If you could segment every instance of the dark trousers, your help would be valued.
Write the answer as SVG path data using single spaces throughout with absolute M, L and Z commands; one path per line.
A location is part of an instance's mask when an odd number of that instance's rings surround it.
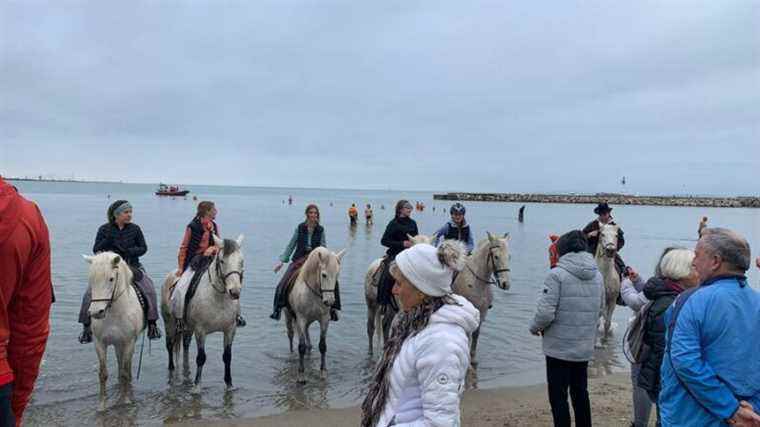
M 15 418 L 13 413 L 11 404 L 12 392 L 12 383 L 10 383 L 0 387 L 0 427 L 15 427 Z
M 158 318 L 157 301 L 155 287 L 152 281 L 145 271 L 141 269 L 139 274 L 135 274 L 135 283 L 142 293 L 145 298 L 145 302 L 147 306 L 147 318 L 148 322 L 156 322 Z M 88 287 L 83 297 L 82 303 L 79 314 L 79 323 L 86 325 L 90 324 L 89 308 L 91 301 L 91 289 Z
M 293 261 L 289 264 L 287 269 L 283 275 L 276 288 L 273 303 L 273 311 L 277 312 L 288 305 L 287 299 L 289 292 L 288 286 L 293 275 L 297 274 L 305 262 L 306 257 L 302 257 L 301 259 Z M 336 310 L 341 310 L 342 306 L 341 305 L 339 287 L 339 283 L 336 281 L 335 292 L 335 301 L 332 308 Z
M 570 393 L 575 419 L 575 426 L 580 427 L 591 427 L 591 411 L 587 385 L 587 374 L 588 362 L 574 362 L 562 360 L 546 356 L 548 393 L 555 427 L 571 427 L 571 420 L 568 402 L 568 388 Z

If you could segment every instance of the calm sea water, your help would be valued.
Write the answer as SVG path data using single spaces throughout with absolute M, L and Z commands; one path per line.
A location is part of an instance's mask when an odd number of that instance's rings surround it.
M 136 404 L 116 405 L 115 357 L 110 353 L 109 410 L 97 413 L 97 358 L 93 346 L 78 344 L 77 312 L 87 283 L 87 266 L 80 255 L 90 253 L 97 227 L 105 221 L 105 210 L 111 201 L 124 197 L 134 205 L 134 221 L 142 227 L 150 250 L 141 260 L 157 284 L 176 266 L 177 249 L 186 225 L 193 215 L 196 205 L 191 199 L 154 197 L 152 185 L 15 182 L 22 193 L 39 204 L 49 225 L 53 251 L 53 280 L 58 300 L 51 314 L 51 334 L 33 400 L 27 412 L 26 425 L 143 425 L 194 419 L 213 419 L 260 415 L 316 407 L 350 406 L 360 402 L 376 359 L 367 355 L 363 277 L 370 262 L 384 253 L 379 241 L 397 198 L 423 201 L 429 208 L 414 215 L 422 233 L 431 234 L 447 219 L 447 203 L 433 201 L 430 193 L 191 186 L 192 195 L 215 201 L 219 210 L 218 222 L 225 238 L 245 234 L 246 279 L 240 303 L 249 325 L 238 331 L 233 348 L 233 391 L 224 392 L 221 334 L 208 338 L 202 395 L 190 395 L 191 377 L 169 383 L 166 352 L 162 340 L 145 347 L 141 377 L 134 385 Z M 517 204 L 469 203 L 467 216 L 479 239 L 488 231 L 512 234 L 512 290 L 495 290 L 495 303 L 481 334 L 478 357 L 480 364 L 470 386 L 484 388 L 539 383 L 544 377 L 540 340 L 526 331 L 534 310 L 537 293 L 547 272 L 547 235 L 581 227 L 594 217 L 591 205 L 527 204 L 525 224 L 516 222 Z M 302 386 L 295 383 L 298 355 L 289 353 L 284 323 L 269 320 L 274 286 L 279 277 L 271 269 L 310 201 L 320 204 L 329 247 L 334 250 L 349 248 L 340 274 L 343 308 L 341 321 L 331 324 L 328 335 L 328 380 L 318 378 L 319 353 L 315 351 L 308 361 L 308 383 Z M 711 225 L 731 227 L 749 238 L 757 255 L 760 244 L 760 210 L 615 206 L 614 216 L 626 233 L 626 246 L 621 253 L 626 261 L 648 277 L 662 248 L 672 243 L 693 247 L 699 217 L 709 215 Z M 630 311 L 619 306 L 614 316 L 618 326 L 612 341 L 596 353 L 590 375 L 603 375 L 628 368 L 619 346 Z M 375 209 L 376 226 L 349 228 L 346 212 L 351 203 L 371 203 Z M 749 277 L 756 288 L 760 277 L 755 269 Z M 295 199 L 292 207 L 284 202 L 290 194 Z

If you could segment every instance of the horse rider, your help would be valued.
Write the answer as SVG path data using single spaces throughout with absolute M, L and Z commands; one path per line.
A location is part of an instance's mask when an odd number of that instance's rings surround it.
M 470 226 L 465 219 L 466 209 L 461 203 L 457 202 L 451 206 L 450 210 L 451 220 L 442 226 L 435 234 L 433 246 L 438 246 L 439 242 L 443 240 L 457 240 L 463 242 L 467 249 L 467 255 L 471 254 L 474 249 L 474 242 Z
M 324 228 L 320 223 L 320 214 L 318 206 L 314 204 L 309 204 L 305 211 L 306 220 L 297 226 L 285 250 L 280 257 L 280 259 L 274 267 L 274 273 L 278 272 L 286 262 L 291 261 L 287 269 L 278 284 L 275 292 L 273 304 L 273 312 L 269 317 L 274 320 L 279 320 L 282 308 L 287 307 L 288 288 L 291 281 L 298 273 L 312 250 L 318 247 L 326 247 L 326 234 Z M 337 311 L 341 310 L 340 295 L 338 283 L 336 281 L 335 292 L 335 301 L 330 311 L 331 321 L 338 321 Z
M 595 256 L 599 240 L 599 232 L 602 224 L 617 225 L 613 220 L 611 213 L 612 209 L 606 202 L 602 202 L 594 209 L 594 213 L 598 215 L 598 218 L 592 221 L 582 230 L 588 241 L 588 252 Z M 625 243 L 623 230 L 618 227 L 618 233 L 617 250 L 615 260 L 616 271 L 622 276 L 626 270 L 626 266 L 619 254 Z
M 174 274 L 179 278 L 171 295 L 171 308 L 173 316 L 180 321 L 180 328 L 184 323 L 186 298 L 187 292 L 196 274 L 202 274 L 210 264 L 220 249 L 215 243 L 214 236 L 219 236 L 219 228 L 215 221 L 218 212 L 213 201 L 203 201 L 198 204 L 195 216 L 187 226 L 178 253 L 178 268 Z M 237 322 L 239 327 L 244 327 L 246 322 L 242 315 L 238 315 Z
M 378 284 L 377 300 L 380 305 L 386 307 L 390 305 L 395 308 L 395 301 L 392 294 L 393 286 L 395 282 L 389 271 L 390 265 L 397 255 L 404 250 L 412 246 L 412 242 L 408 239 L 418 235 L 418 228 L 416 222 L 410 217 L 414 206 L 407 200 L 401 200 L 397 202 L 395 209 L 395 216 L 388 224 L 381 240 L 381 245 L 387 247 L 386 255 L 383 260 L 380 267 L 380 274 Z
M 117 200 L 107 208 L 107 222 L 98 229 L 93 249 L 93 253 L 109 251 L 117 254 L 127 263 L 133 273 L 133 280 L 143 297 L 147 310 L 148 338 L 152 340 L 161 338 L 161 333 L 156 324 L 158 316 L 155 287 L 138 258 L 147 252 L 147 245 L 140 227 L 132 222 L 133 208 L 127 200 Z M 83 344 L 92 342 L 91 320 L 88 311 L 91 301 L 91 291 L 88 287 L 83 298 L 78 321 L 84 326 L 78 341 Z
M 350 223 L 352 226 L 357 224 L 358 220 L 358 210 L 354 202 L 351 206 L 348 210 L 348 214 L 350 221 Z

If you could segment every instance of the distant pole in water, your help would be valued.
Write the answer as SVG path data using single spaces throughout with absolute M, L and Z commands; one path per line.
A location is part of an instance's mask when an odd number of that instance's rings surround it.
M 626 178 L 624 175 L 621 180 L 621 183 L 624 187 L 626 184 Z
M 288 205 L 292 205 L 293 201 L 292 195 L 291 197 L 289 194 L 288 201 Z
M 518 221 L 521 223 L 525 222 L 524 221 L 524 212 L 526 207 L 527 206 L 523 205 L 519 208 L 518 217 Z

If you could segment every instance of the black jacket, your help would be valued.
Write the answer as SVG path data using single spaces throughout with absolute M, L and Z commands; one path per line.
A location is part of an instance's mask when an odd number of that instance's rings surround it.
M 322 236 L 324 232 L 324 228 L 320 225 L 318 225 L 313 229 L 311 241 L 311 246 L 308 245 L 308 226 L 305 222 L 298 225 L 298 237 L 295 250 L 292 259 L 297 260 L 308 255 L 314 249 L 321 246 Z
M 681 291 L 680 287 L 667 279 L 652 277 L 646 284 L 643 290 L 644 294 L 652 303 L 646 315 L 644 327 L 645 331 L 643 339 L 644 345 L 641 366 L 637 382 L 640 387 L 648 391 L 651 396 L 658 396 L 661 388 L 660 370 L 665 349 L 665 333 L 666 327 L 664 319 L 665 312 Z
M 397 217 L 389 222 L 383 235 L 381 240 L 381 244 L 386 247 L 388 247 L 386 254 L 389 258 L 394 259 L 396 255 L 405 249 L 403 243 L 404 241 L 408 240 L 408 236 L 416 236 L 419 234 L 416 222 L 412 219 L 407 217 L 403 218 Z
M 101 226 L 98 230 L 93 248 L 93 253 L 108 251 L 114 252 L 122 257 L 126 263 L 135 268 L 141 268 L 139 257 L 143 255 L 147 252 L 147 246 L 142 231 L 138 225 L 131 223 L 126 224 L 124 228 L 120 230 L 115 224 L 107 223 Z

